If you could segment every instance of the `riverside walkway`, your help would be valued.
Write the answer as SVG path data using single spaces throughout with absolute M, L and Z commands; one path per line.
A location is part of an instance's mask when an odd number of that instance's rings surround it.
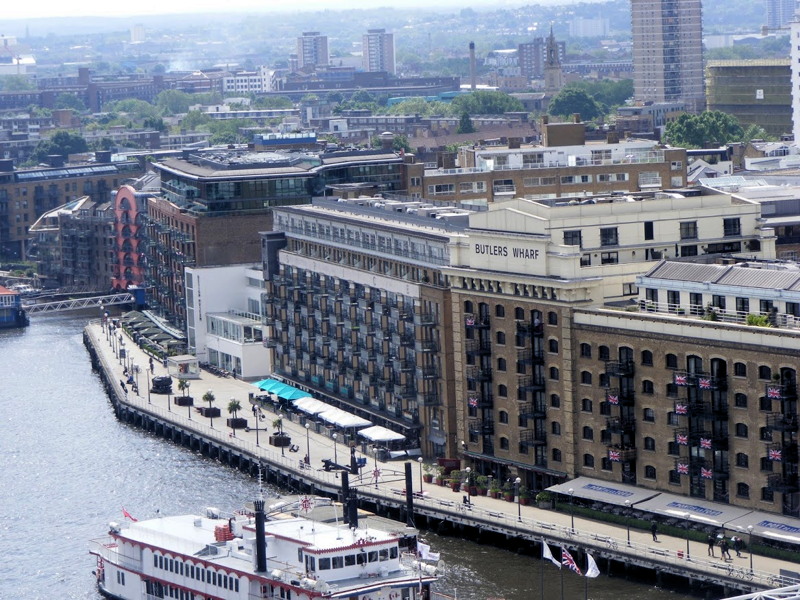
M 455 493 L 449 488 L 422 481 L 422 463 L 412 462 L 415 525 L 422 527 L 445 523 L 450 527 L 478 533 L 496 534 L 541 548 L 541 540 L 547 540 L 557 557 L 559 545 L 589 552 L 608 571 L 617 574 L 630 567 L 649 569 L 659 578 L 663 575 L 683 578 L 694 584 L 717 586 L 728 596 L 732 591 L 749 592 L 799 584 L 793 576 L 800 568 L 795 563 L 743 552 L 740 558 L 731 550 L 732 560 L 721 560 L 719 547 L 715 549 L 716 558 L 708 556 L 706 543 L 660 534 L 656 543 L 649 532 L 585 518 L 581 515 L 549 510 L 485 496 L 472 496 L 469 504 L 462 503 L 462 492 Z M 185 393 L 194 398 L 194 407 L 175 406 L 174 402 L 177 380 L 173 380 L 173 396 L 149 393 L 146 385 L 152 377 L 168 374 L 166 370 L 156 359 L 152 375 L 148 373 L 149 356 L 119 329 L 110 331 L 98 320 L 85 327 L 85 341 L 91 347 L 117 401 L 126 407 L 236 452 L 307 483 L 314 489 L 330 494 L 340 489 L 339 473 L 322 469 L 323 459 L 348 466 L 350 459 L 350 448 L 329 436 L 327 430 L 319 433 L 284 414 L 265 411 L 265 418 L 256 429 L 249 401 L 251 394 L 258 391 L 252 384 L 237 379 L 218 377 L 202 370 Z M 404 462 L 381 462 L 356 450 L 357 458 L 367 458 L 367 464 L 358 475 L 350 475 L 350 487 L 357 488 L 359 498 L 383 507 L 395 507 L 402 510 L 405 505 Z M 227 406 L 231 399 L 238 400 L 243 407 L 238 416 L 248 418 L 251 429 L 234 431 L 226 426 Z M 273 421 L 279 417 L 295 451 L 268 445 Z M 210 390 L 222 414 L 212 420 L 201 415 L 195 409 L 209 405 L 201 397 Z M 138 366 L 138 394 L 128 384 L 123 391 L 124 369 Z M 126 357 L 120 357 L 118 336 L 125 335 Z M 302 461 L 307 453 L 309 466 Z

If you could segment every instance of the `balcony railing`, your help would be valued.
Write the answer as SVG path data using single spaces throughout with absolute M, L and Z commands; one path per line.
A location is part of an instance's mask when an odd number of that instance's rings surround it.
M 606 361 L 605 366 L 605 372 L 608 377 L 629 377 L 633 376 L 635 370 L 635 366 L 634 362 L 630 360 L 624 361 Z

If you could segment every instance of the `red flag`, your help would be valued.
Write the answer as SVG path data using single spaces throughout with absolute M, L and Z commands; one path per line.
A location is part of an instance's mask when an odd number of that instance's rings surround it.
M 570 553 L 566 549 L 562 547 L 562 565 L 567 567 L 579 575 L 583 575 Z
M 134 517 L 123 507 L 122 508 L 122 512 L 125 518 L 126 518 L 134 522 L 136 522 L 139 520 Z

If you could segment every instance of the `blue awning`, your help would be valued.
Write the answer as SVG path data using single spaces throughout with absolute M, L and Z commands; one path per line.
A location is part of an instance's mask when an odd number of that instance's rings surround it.
M 263 391 L 272 392 L 272 389 L 277 386 L 281 386 L 286 385 L 279 381 L 272 379 L 264 379 L 253 383 L 253 385 L 257 387 Z

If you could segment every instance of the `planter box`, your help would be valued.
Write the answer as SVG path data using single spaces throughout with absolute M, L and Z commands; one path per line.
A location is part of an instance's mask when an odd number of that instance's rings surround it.
M 522 505 L 526 505 L 526 506 L 530 504 L 530 498 L 521 497 L 519 500 L 520 504 Z
M 209 418 L 220 417 L 221 413 L 220 409 L 216 407 L 201 407 L 199 410 L 201 415 Z
M 485 488 L 478 488 L 478 495 L 482 496 L 486 496 L 488 492 L 489 491 Z
M 423 481 L 426 483 L 431 483 L 433 480 L 433 476 L 428 474 L 424 474 L 423 477 Z
M 508 502 L 514 502 L 514 495 L 512 494 L 506 494 L 504 497 L 504 499 Z
M 277 435 L 269 435 L 269 444 L 273 446 L 280 447 L 289 447 L 291 444 L 291 437 L 287 435 L 275 434 Z
M 498 491 L 493 490 L 489 492 L 489 494 L 491 497 L 492 498 L 497 499 L 500 497 L 501 493 L 502 492 Z
M 193 406 L 193 397 L 185 396 L 179 396 L 175 397 L 174 401 L 177 406 Z
M 232 429 L 243 429 L 247 427 L 247 420 L 244 418 L 235 418 L 227 418 L 227 426 Z

